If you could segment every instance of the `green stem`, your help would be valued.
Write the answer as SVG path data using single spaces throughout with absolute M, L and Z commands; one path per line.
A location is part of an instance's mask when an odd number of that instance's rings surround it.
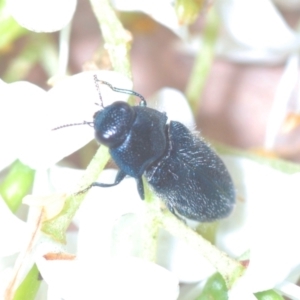
M 156 261 L 159 230 L 161 226 L 160 217 L 161 216 L 160 209 L 160 201 L 153 194 L 149 189 L 147 181 L 143 179 L 144 186 L 145 192 L 145 200 L 146 208 L 145 215 L 143 215 L 143 234 L 142 232 L 143 246 L 141 256 L 143 259 L 154 262 Z
M 100 26 L 105 43 L 105 47 L 109 54 L 112 65 L 114 70 L 121 73 L 131 79 L 131 70 L 129 57 L 130 45 L 131 38 L 128 32 L 124 29 L 122 24 L 119 20 L 114 10 L 110 5 L 110 1 L 106 0 L 90 0 L 92 7 Z
M 91 2 L 94 12 L 99 23 L 105 43 L 106 48 L 109 54 L 114 70 L 119 72 L 130 78 L 131 78 L 131 73 L 129 57 L 129 42 L 128 35 L 116 15 L 108 0 L 91 0 Z M 61 213 L 53 219 L 45 222 L 42 226 L 42 231 L 50 235 L 56 240 L 63 242 L 65 242 L 65 233 L 75 214 L 83 200 L 85 195 L 83 194 L 74 194 L 76 195 L 71 195 L 66 199 L 64 207 Z M 101 146 L 90 163 L 85 173 L 76 190 L 76 192 L 88 187 L 92 182 L 96 181 L 99 175 L 105 166 L 109 159 L 108 149 Z
M 161 221 L 164 228 L 174 236 L 184 241 L 193 248 L 197 250 L 199 254 L 207 259 L 216 269 L 220 273 L 224 279 L 228 288 L 230 288 L 237 279 L 242 275 L 244 271 L 244 267 L 237 261 L 231 258 L 223 252 L 221 251 L 200 235 L 193 230 L 187 226 L 170 212 L 166 210 L 163 215 Z
M 99 175 L 104 168 L 107 163 L 109 159 L 108 148 L 101 146 L 92 160 L 89 165 L 77 188 L 75 194 L 69 195 L 65 202 L 64 207 L 60 214 L 53 219 L 46 221 L 42 224 L 42 231 L 50 236 L 54 239 L 61 242 L 65 243 L 65 233 L 69 226 L 75 214 L 82 202 L 86 194 L 76 194 L 76 192 L 82 190 L 88 186 L 93 182 L 96 181 Z
M 214 56 L 215 44 L 218 36 L 219 24 L 219 20 L 217 15 L 214 9 L 211 9 L 207 16 L 207 20 L 206 25 L 203 32 L 202 46 L 199 52 L 189 79 L 185 94 L 191 106 L 193 112 L 196 114 L 197 108 L 199 104 L 199 98 L 202 93 L 208 76 L 210 71 Z

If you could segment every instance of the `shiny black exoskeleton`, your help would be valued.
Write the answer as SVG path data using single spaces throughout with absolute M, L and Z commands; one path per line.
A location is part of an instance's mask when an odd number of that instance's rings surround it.
M 231 213 L 235 204 L 235 190 L 230 176 L 223 162 L 203 140 L 189 130 L 181 122 L 171 121 L 168 125 L 166 114 L 150 108 L 146 107 L 146 102 L 142 96 L 132 91 L 115 88 L 106 82 L 101 82 L 108 85 L 115 91 L 135 95 L 141 98 L 140 106 L 131 106 L 124 102 L 118 101 L 98 111 L 94 116 L 94 126 L 96 139 L 109 148 L 111 156 L 120 169 L 113 184 L 107 184 L 95 182 L 91 186 L 107 187 L 117 185 L 128 175 L 136 179 L 138 191 L 141 199 L 144 199 L 144 190 L 142 176 L 144 175 L 153 190 L 165 203 L 170 210 L 176 215 L 180 215 L 193 220 L 204 222 L 209 222 L 226 217 Z

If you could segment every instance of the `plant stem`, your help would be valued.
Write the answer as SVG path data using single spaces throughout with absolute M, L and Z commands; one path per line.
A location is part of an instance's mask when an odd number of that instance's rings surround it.
M 188 82 L 185 94 L 191 106 L 193 112 L 196 114 L 197 108 L 199 104 L 199 98 L 202 93 L 208 76 L 210 71 L 214 55 L 215 45 L 217 39 L 219 26 L 219 22 L 218 17 L 214 9 L 211 9 L 207 16 L 206 25 L 203 34 L 202 45 L 197 57 L 192 71 Z
M 188 227 L 180 220 L 170 212 L 166 210 L 163 214 L 161 221 L 164 228 L 170 233 L 174 236 L 184 241 L 199 252 L 199 254 L 206 258 L 216 269 L 222 276 L 226 282 L 228 289 L 232 286 L 236 279 L 237 279 L 242 275 L 244 271 L 244 267 L 237 261 L 229 257 L 228 255 L 221 251 L 200 235 L 195 232 L 195 231 Z
M 93 10 L 98 21 L 100 26 L 105 43 L 105 47 L 109 54 L 112 65 L 114 70 L 119 72 L 128 77 L 131 78 L 131 70 L 129 56 L 130 45 L 131 37 L 128 32 L 124 29 L 122 24 L 117 17 L 115 11 L 110 5 L 110 1 L 106 0 L 90 0 Z

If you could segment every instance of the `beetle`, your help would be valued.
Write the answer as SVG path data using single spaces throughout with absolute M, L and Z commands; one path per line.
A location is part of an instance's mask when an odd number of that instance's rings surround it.
M 167 122 L 167 114 L 148 107 L 146 101 L 143 96 L 134 91 L 117 88 L 105 81 L 99 80 L 95 77 L 95 82 L 99 82 L 108 86 L 115 92 L 126 93 L 140 98 L 139 106 L 131 106 L 125 102 L 118 101 L 99 110 L 95 113 L 93 122 L 83 122 L 94 126 L 95 137 L 98 142 L 108 147 L 111 157 L 119 168 L 114 182 L 110 184 L 97 182 L 92 183 L 84 192 L 93 186 L 104 187 L 109 187 L 117 185 L 127 176 L 135 178 L 140 199 L 144 199 L 144 188 L 142 179 L 143 175 L 153 191 L 163 200 L 170 211 L 177 216 L 201 222 L 211 222 L 228 216 L 233 210 L 235 203 L 235 189 L 231 178 L 222 160 L 205 142 L 200 136 L 192 132 L 182 123 L 175 121 Z

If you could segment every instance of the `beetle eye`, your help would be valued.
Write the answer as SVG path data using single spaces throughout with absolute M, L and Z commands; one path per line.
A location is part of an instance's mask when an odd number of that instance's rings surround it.
M 109 147 L 114 147 L 120 144 L 126 139 L 127 135 L 130 130 L 135 118 L 135 113 L 131 106 L 126 103 L 127 102 L 118 101 L 106 107 L 102 110 L 97 112 L 94 116 L 94 121 L 95 135 L 97 140 L 101 143 Z

